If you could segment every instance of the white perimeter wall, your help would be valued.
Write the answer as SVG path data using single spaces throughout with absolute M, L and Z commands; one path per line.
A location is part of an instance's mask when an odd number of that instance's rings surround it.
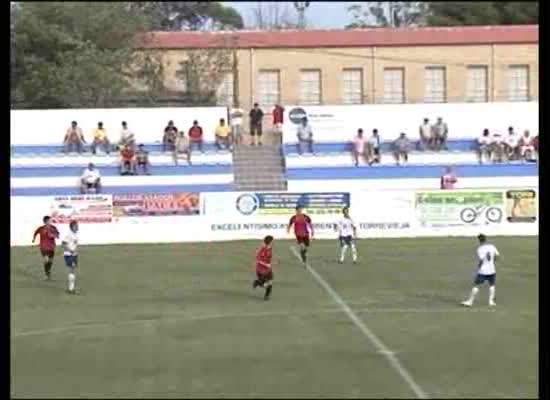
M 204 140 L 209 141 L 214 141 L 214 131 L 221 117 L 227 120 L 227 109 L 223 107 L 199 107 L 195 108 L 134 108 L 112 109 L 81 109 L 39 110 L 11 110 L 10 115 L 10 131 L 11 145 L 27 145 L 60 144 L 72 120 L 76 121 L 82 130 L 87 141 L 90 142 L 92 138 L 92 132 L 97 126 L 98 122 L 102 121 L 111 141 L 118 140 L 122 121 L 126 121 L 139 142 L 149 143 L 162 141 L 163 132 L 169 120 L 173 120 L 176 127 L 187 132 L 194 120 L 198 120 L 204 131 Z
M 535 190 L 536 196 L 531 205 L 522 203 L 520 208 L 537 219 L 531 222 L 510 222 L 507 218 L 511 213 L 513 201 L 506 198 L 507 188 L 488 190 L 426 191 L 404 190 L 383 191 L 357 190 L 350 192 L 351 214 L 358 225 L 360 238 L 440 236 L 474 236 L 482 232 L 490 236 L 503 235 L 538 235 L 538 189 L 525 187 L 524 190 Z M 203 242 L 248 239 L 258 239 L 269 233 L 277 238 L 292 238 L 286 234 L 286 225 L 294 210 L 290 209 L 275 214 L 261 207 L 254 209 L 251 199 L 263 197 L 254 193 L 206 193 L 200 195 L 200 215 L 186 216 L 138 217 L 112 217 L 111 222 L 97 223 L 81 223 L 81 244 L 194 242 Z M 11 197 L 11 246 L 30 246 L 34 229 L 41 224 L 42 216 L 52 214 L 54 197 Z M 487 220 L 484 211 L 473 223 L 466 223 L 460 219 L 460 213 L 466 206 L 459 205 L 431 204 L 424 212 L 415 200 L 419 194 L 442 193 L 458 200 L 489 192 L 497 192 L 498 204 L 492 204 L 502 212 L 502 218 L 497 222 Z M 308 211 L 313 218 L 318 238 L 335 239 L 334 224 L 340 216 L 339 211 L 341 206 L 337 201 L 327 200 L 336 213 L 326 214 L 327 208 Z M 81 208 L 84 216 L 89 217 L 94 213 L 92 208 Z M 67 231 L 67 224 L 58 225 L 63 236 Z M 279 193 L 274 196 L 283 198 L 292 194 Z
M 296 120 L 302 113 L 297 112 L 298 108 L 304 110 L 312 126 L 315 140 L 319 142 L 329 142 L 350 141 L 356 134 L 358 128 L 362 128 L 367 136 L 370 136 L 372 129 L 377 128 L 383 140 L 394 140 L 402 132 L 406 132 L 410 138 L 418 139 L 419 127 L 425 118 L 429 118 L 431 123 L 435 123 L 438 117 L 442 117 L 449 127 L 449 135 L 450 139 L 477 138 L 485 128 L 505 135 L 509 126 L 513 126 L 518 134 L 526 129 L 530 130 L 532 135 L 538 135 L 539 123 L 538 102 L 498 102 L 496 103 L 456 103 L 434 104 L 387 104 L 336 106 L 285 106 L 285 115 L 283 129 L 284 143 L 295 142 L 297 125 L 291 121 L 292 116 Z

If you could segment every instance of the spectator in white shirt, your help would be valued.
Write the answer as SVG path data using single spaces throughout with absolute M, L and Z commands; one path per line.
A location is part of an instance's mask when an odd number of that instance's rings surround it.
M 364 136 L 363 135 L 363 129 L 359 128 L 358 131 L 357 135 L 354 139 L 353 142 L 353 146 L 352 153 L 355 165 L 356 166 L 358 166 L 359 162 L 359 157 L 362 157 L 367 163 L 367 158 L 365 150 L 365 145 L 366 145 Z
M 134 133 L 130 130 L 128 128 L 127 124 L 124 120 L 122 123 L 122 127 L 120 133 L 120 137 L 119 146 L 130 146 L 133 148 L 135 145 L 135 138 Z
M 442 149 L 447 150 L 448 127 L 441 117 L 439 117 L 436 124 L 433 125 L 432 130 L 432 135 L 434 143 L 434 149 L 438 151 Z
M 420 126 L 419 131 L 420 138 L 419 145 L 419 150 L 423 151 L 427 149 L 433 150 L 434 145 L 432 127 L 429 122 L 429 118 L 425 118 L 422 125 Z
M 307 117 L 302 118 L 302 124 L 298 128 L 297 132 L 298 144 L 298 151 L 301 156 L 303 153 L 303 148 L 306 147 L 310 153 L 313 153 L 313 134 L 311 126 L 308 122 Z
M 483 163 L 483 157 L 485 154 L 486 160 L 491 160 L 491 149 L 492 151 L 491 144 L 492 140 L 490 136 L 490 133 L 488 129 L 484 129 L 483 134 L 477 139 L 478 145 L 477 152 L 480 165 Z
M 531 137 L 529 130 L 525 130 L 523 135 L 519 141 L 519 146 L 521 158 L 525 160 L 530 160 L 534 159 L 534 154 L 536 149 L 535 148 L 535 142 L 533 137 Z
M 244 110 L 239 108 L 232 108 L 230 114 L 230 124 L 232 131 L 233 136 L 235 139 L 235 144 L 237 145 L 242 144 L 243 140 L 243 135 L 242 128 L 243 122 Z
M 81 183 L 81 193 L 85 194 L 88 193 L 100 193 L 101 189 L 101 177 L 99 171 L 95 167 L 93 163 L 89 163 L 88 167 L 84 171 L 80 179 Z
M 509 127 L 508 131 L 508 135 L 505 140 L 505 146 L 506 156 L 508 160 L 517 160 L 519 157 L 519 138 L 514 131 L 513 127 Z
M 494 162 L 502 162 L 504 158 L 505 150 L 504 145 L 505 147 L 504 140 L 502 137 L 499 133 L 495 133 L 492 138 L 491 145 L 491 150 L 493 161 Z
M 407 138 L 405 133 L 401 133 L 398 139 L 395 140 L 394 145 L 394 155 L 397 165 L 400 165 L 400 160 L 402 157 L 404 163 L 408 162 L 408 154 L 410 150 L 411 145 L 409 139 Z
M 367 148 L 367 161 L 370 166 L 374 163 L 381 163 L 380 144 L 380 139 L 377 128 L 372 130 L 372 136 L 368 139 Z

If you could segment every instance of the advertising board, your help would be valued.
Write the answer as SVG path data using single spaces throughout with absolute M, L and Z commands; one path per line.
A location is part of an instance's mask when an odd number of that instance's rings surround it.
M 148 193 L 146 194 L 117 194 L 113 195 L 113 217 L 135 217 L 158 216 L 175 216 L 200 215 L 200 193 L 178 193 L 160 194 Z
M 60 224 L 67 224 L 71 221 L 76 221 L 80 223 L 109 223 L 112 221 L 113 213 L 112 195 L 77 195 L 75 196 L 58 196 L 51 199 L 50 215 L 53 223 Z

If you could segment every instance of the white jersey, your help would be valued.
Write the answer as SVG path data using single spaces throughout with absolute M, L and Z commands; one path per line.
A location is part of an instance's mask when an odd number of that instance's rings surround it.
M 338 233 L 340 237 L 342 237 L 353 236 L 355 224 L 353 220 L 351 218 L 347 218 L 343 217 L 338 223 Z
M 500 255 L 497 249 L 493 244 L 486 243 L 481 245 L 477 248 L 477 253 L 478 259 L 481 263 L 481 266 L 479 267 L 478 274 L 483 275 L 491 275 L 496 273 L 495 266 L 495 257 Z
M 64 251 L 64 255 L 77 255 L 78 239 L 78 234 L 73 232 L 74 231 L 69 231 L 69 232 L 65 237 L 63 240 Z

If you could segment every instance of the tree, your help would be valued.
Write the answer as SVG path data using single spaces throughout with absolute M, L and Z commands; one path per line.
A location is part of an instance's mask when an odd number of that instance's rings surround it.
M 20 94 L 24 106 L 29 108 L 104 107 L 116 103 L 125 91 L 131 88 L 131 79 L 137 74 L 147 75 L 148 82 L 152 83 L 153 88 L 157 88 L 162 83 L 161 68 L 151 68 L 151 63 L 160 63 L 153 57 L 149 57 L 146 64 L 134 50 L 136 34 L 150 30 L 148 20 L 140 13 L 134 11 L 124 2 L 24 2 L 18 4 L 15 17 L 16 21 L 13 33 L 15 47 L 14 74 L 13 81 L 16 93 Z
M 431 2 L 429 6 L 430 11 L 427 20 L 429 25 L 434 26 L 486 25 L 532 24 L 538 24 L 539 15 L 538 2 L 527 1 L 523 2 L 491 1 L 493 2 L 458 2 L 450 1 L 448 2 Z
M 352 15 L 352 23 L 346 26 L 347 29 L 375 27 L 396 27 L 417 26 L 424 25 L 427 8 L 426 2 L 411 2 L 404 1 L 400 2 L 363 2 L 354 4 L 347 8 Z
M 153 30 L 163 31 L 200 30 L 209 30 L 242 29 L 244 26 L 241 15 L 234 9 L 223 5 L 219 2 L 189 1 L 181 1 L 179 2 L 133 2 L 129 4 L 131 8 L 143 12 L 150 17 Z
M 293 29 L 297 28 L 297 23 L 296 19 L 292 17 L 289 8 L 288 3 L 284 2 L 257 2 L 252 11 L 253 24 L 254 28 L 262 30 L 274 30 Z

